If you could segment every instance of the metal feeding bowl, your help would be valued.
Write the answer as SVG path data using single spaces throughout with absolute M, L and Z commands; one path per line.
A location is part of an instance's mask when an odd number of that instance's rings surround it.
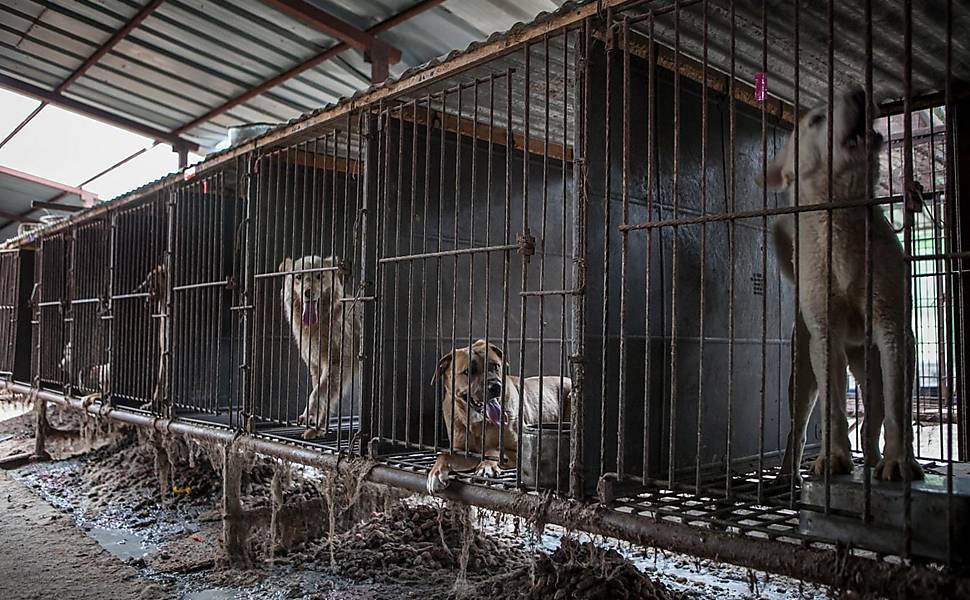
M 570 422 L 544 423 L 540 425 L 523 425 L 521 433 L 521 482 L 528 487 L 538 489 L 567 491 L 569 487 L 570 437 Z

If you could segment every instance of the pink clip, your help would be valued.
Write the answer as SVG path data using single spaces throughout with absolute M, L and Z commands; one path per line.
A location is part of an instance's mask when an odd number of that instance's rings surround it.
M 767 72 L 758 72 L 754 74 L 755 86 L 755 99 L 759 102 L 765 102 L 767 95 Z

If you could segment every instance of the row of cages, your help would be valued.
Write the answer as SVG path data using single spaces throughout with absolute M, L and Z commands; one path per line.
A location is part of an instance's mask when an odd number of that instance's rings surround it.
M 868 4 L 867 20 L 848 7 L 769 8 L 759 3 L 686 2 L 636 3 L 554 30 L 442 81 L 434 80 L 350 111 L 283 144 L 201 164 L 175 183 L 81 215 L 29 245 L 0 253 L 0 371 L 6 377 L 131 410 L 203 422 L 333 451 L 366 454 L 399 468 L 428 471 L 431 492 L 457 477 L 469 484 L 598 498 L 626 511 L 778 540 L 842 542 L 865 551 L 960 563 L 968 549 L 956 532 L 968 525 L 967 414 L 962 221 L 955 129 L 970 105 L 949 95 L 954 69 L 968 62 L 962 51 L 942 65 L 912 64 L 913 34 L 953 48 L 952 32 L 909 3 Z M 841 20 L 867 24 L 868 52 L 824 33 Z M 906 26 L 910 45 L 890 54 L 888 33 L 872 30 L 874 9 L 884 21 Z M 915 87 L 949 91 L 933 106 L 911 103 Z M 874 101 L 901 97 L 895 111 L 879 113 Z

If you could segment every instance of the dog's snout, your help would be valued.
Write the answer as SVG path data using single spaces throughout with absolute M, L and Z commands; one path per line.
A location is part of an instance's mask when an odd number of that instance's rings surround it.
M 497 381 L 493 381 L 488 384 L 487 390 L 488 398 L 489 400 L 501 397 L 502 393 L 502 384 Z

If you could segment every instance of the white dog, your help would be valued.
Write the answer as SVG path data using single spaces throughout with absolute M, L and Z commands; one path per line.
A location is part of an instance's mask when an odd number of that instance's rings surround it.
M 792 277 L 796 259 L 800 295 L 793 343 L 799 348 L 798 385 L 789 385 L 795 427 L 789 434 L 782 472 L 798 476 L 806 429 L 817 395 L 822 409 L 822 451 L 814 464 L 813 473 L 849 473 L 852 469 L 846 409 L 846 365 L 858 381 L 864 382 L 866 291 L 865 227 L 869 212 L 865 207 L 835 209 L 832 213 L 831 313 L 827 312 L 829 271 L 827 210 L 798 213 L 798 257 L 794 256 L 794 217 L 782 218 L 775 228 L 775 241 L 783 271 Z M 875 466 L 875 475 L 880 479 L 923 478 L 920 466 L 911 458 L 912 423 L 905 411 L 905 396 L 911 392 L 915 360 L 915 341 L 907 317 L 906 257 L 896 234 L 882 210 L 873 209 L 871 222 L 872 284 L 872 345 L 870 349 L 871 404 L 866 409 L 864 450 L 867 466 Z M 867 177 L 878 179 L 878 151 L 883 138 L 873 131 L 873 172 L 867 172 L 865 136 L 873 125 L 866 121 L 866 97 L 862 89 L 854 88 L 835 96 L 832 112 L 832 191 L 828 194 L 827 106 L 818 107 L 806 113 L 799 123 L 797 181 L 792 140 L 768 167 L 765 182 L 772 189 L 788 189 L 797 184 L 799 205 L 865 199 Z M 879 455 L 879 432 L 885 420 L 885 454 Z M 826 421 L 830 404 L 831 424 Z
M 306 408 L 297 421 L 308 426 L 303 435 L 304 439 L 312 439 L 328 428 L 330 416 L 349 416 L 353 408 L 349 400 L 343 407 L 343 414 L 339 415 L 340 401 L 351 390 L 352 384 L 359 385 L 361 377 L 357 352 L 361 326 L 356 304 L 340 301 L 344 296 L 344 273 L 339 269 L 340 261 L 335 257 L 323 258 L 312 255 L 293 260 L 286 257 L 278 269 L 285 273 L 281 294 L 284 315 L 304 362 L 310 371 L 312 388 Z

